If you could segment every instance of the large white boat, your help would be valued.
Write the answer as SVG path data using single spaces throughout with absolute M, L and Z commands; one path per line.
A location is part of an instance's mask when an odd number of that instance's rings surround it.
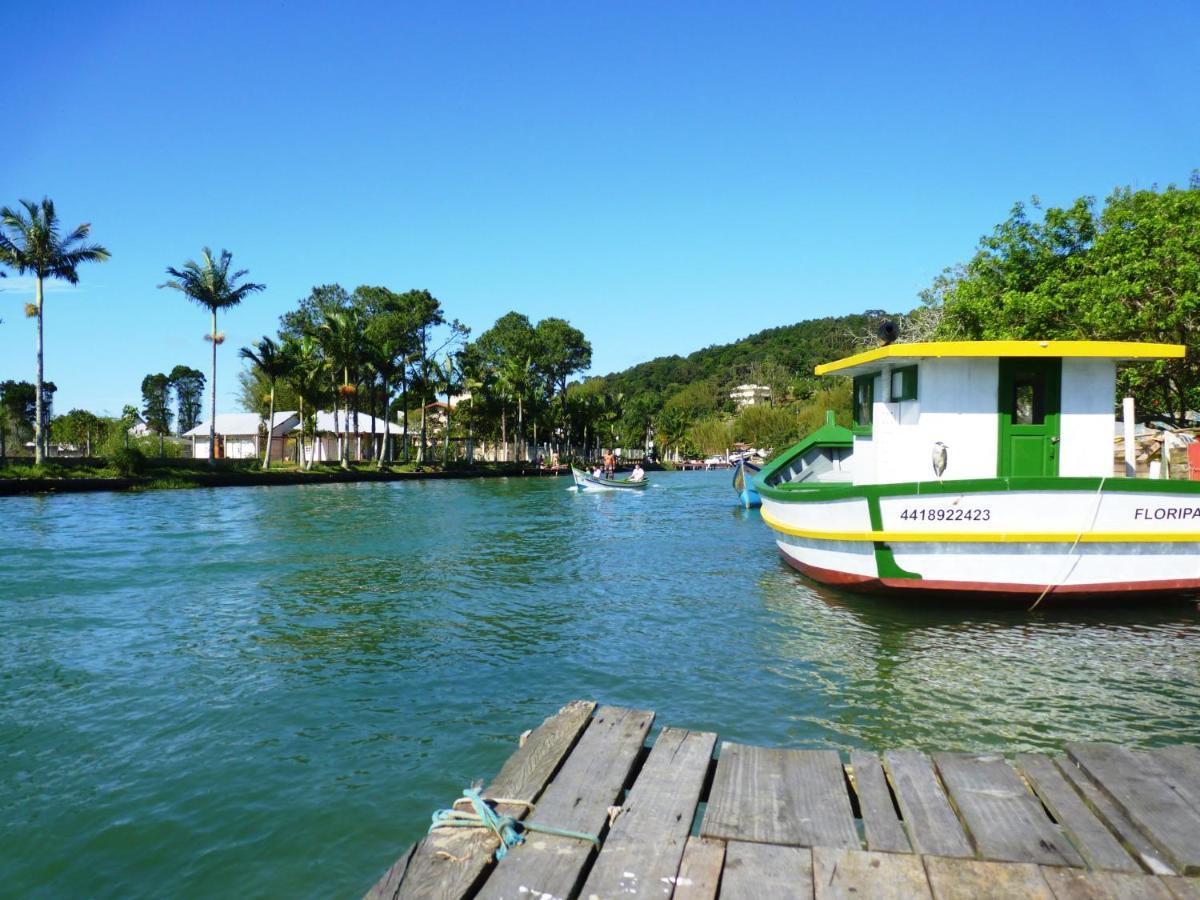
M 1113 477 L 1115 369 L 1120 361 L 1181 358 L 1185 348 L 1177 345 L 1082 341 L 983 341 L 894 344 L 816 367 L 816 374 L 836 373 L 854 377 L 854 426 L 848 430 L 829 424 L 764 467 L 754 481 L 762 500 L 762 518 L 776 533 L 783 559 L 817 581 L 856 589 L 888 591 L 960 591 L 1035 597 L 1064 594 L 1087 596 L 1200 591 L 1200 482 Z

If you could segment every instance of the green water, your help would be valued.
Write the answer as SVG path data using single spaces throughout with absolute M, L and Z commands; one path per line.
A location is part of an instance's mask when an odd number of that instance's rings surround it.
M 358 896 L 423 831 L 429 815 L 471 782 L 496 773 L 521 733 L 574 697 L 653 709 L 664 723 L 717 731 L 726 739 L 785 746 L 1052 749 L 1071 739 L 1109 739 L 1141 747 L 1200 736 L 1200 614 L 1192 601 L 1087 611 L 1050 604 L 1031 614 L 1015 609 L 900 605 L 815 589 L 781 563 L 758 513 L 736 510 L 727 472 L 657 474 L 645 495 L 578 495 L 561 479 L 337 485 L 2 499 L 0 518 L 0 895 Z

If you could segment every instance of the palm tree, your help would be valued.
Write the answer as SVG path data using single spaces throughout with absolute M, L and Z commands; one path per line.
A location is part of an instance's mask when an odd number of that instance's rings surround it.
M 349 469 L 350 398 L 357 392 L 357 387 L 350 379 L 351 368 L 357 370 L 362 357 L 363 327 L 360 311 L 352 306 L 344 309 L 329 309 L 324 312 L 324 320 L 318 328 L 318 337 L 330 361 L 335 380 L 339 369 L 342 374 L 342 384 L 336 387 L 337 394 L 344 398 L 344 410 L 346 439 L 342 441 L 339 453 L 341 468 Z M 335 399 L 334 421 L 335 433 L 337 430 L 337 408 Z
M 285 379 L 289 381 L 298 399 L 300 428 L 298 445 L 299 449 L 299 463 L 306 470 L 311 469 L 315 452 L 306 458 L 304 443 L 306 427 L 305 401 L 310 400 L 315 410 L 319 403 L 321 379 L 324 375 L 325 361 L 321 355 L 319 346 L 315 337 L 309 334 L 298 336 L 285 336 L 281 353 L 289 360 L 289 367 Z
M 267 380 L 270 388 L 269 415 L 267 422 L 267 432 L 266 447 L 262 469 L 269 469 L 273 433 L 275 405 L 275 386 L 277 379 L 288 377 L 295 363 L 290 355 L 284 352 L 282 348 L 267 335 L 254 345 L 255 349 L 244 347 L 240 349 L 239 356 L 251 362 Z
M 189 299 L 210 310 L 212 317 L 212 331 L 204 338 L 212 343 L 209 461 L 210 466 L 215 464 L 216 367 L 217 347 L 224 339 L 224 335 L 217 331 L 217 311 L 237 306 L 248 295 L 265 289 L 265 285 L 247 282 L 238 286 L 237 281 L 249 273 L 246 269 L 229 274 L 232 253 L 223 249 L 218 260 L 214 260 L 210 249 L 206 246 L 202 251 L 202 263 L 187 259 L 182 269 L 168 267 L 166 271 L 173 279 L 157 286 L 161 288 L 171 288 L 181 292 Z
M 80 263 L 106 261 L 111 254 L 100 245 L 83 243 L 90 232 L 90 223 L 81 224 L 65 237 L 61 236 L 53 201 L 44 197 L 40 205 L 26 200 L 19 201 L 24 210 L 0 209 L 0 262 L 22 274 L 31 274 L 36 278 L 35 303 L 26 309 L 36 320 L 36 362 L 35 463 L 42 463 L 46 447 L 43 377 L 43 318 L 44 306 L 43 283 L 46 278 L 62 279 L 73 285 L 78 283 L 77 267 Z

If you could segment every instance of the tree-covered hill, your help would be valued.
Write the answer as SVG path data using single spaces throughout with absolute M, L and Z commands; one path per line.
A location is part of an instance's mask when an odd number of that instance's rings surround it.
M 814 365 L 851 354 L 867 347 L 879 321 L 890 315 L 882 310 L 869 310 L 862 313 L 807 320 L 790 325 L 771 328 L 726 344 L 709 346 L 683 357 L 676 355 L 657 358 L 622 371 L 588 379 L 588 387 L 629 398 L 645 394 L 657 394 L 663 404 L 689 386 L 701 382 L 709 383 L 715 391 L 727 395 L 729 387 L 748 382 L 768 384 L 778 398 L 802 399 L 818 387 L 818 381 L 812 374 Z

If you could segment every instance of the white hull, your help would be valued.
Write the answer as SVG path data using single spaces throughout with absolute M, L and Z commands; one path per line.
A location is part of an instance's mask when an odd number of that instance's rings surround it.
M 786 561 L 821 581 L 849 586 L 1012 593 L 1105 593 L 1200 590 L 1200 494 L 1156 491 L 1148 483 L 1144 491 L 1049 490 L 977 491 L 881 496 L 875 502 L 864 496 L 825 500 L 785 501 L 763 496 L 763 518 L 777 533 L 777 544 Z M 878 527 L 872 527 L 871 503 L 878 502 Z

